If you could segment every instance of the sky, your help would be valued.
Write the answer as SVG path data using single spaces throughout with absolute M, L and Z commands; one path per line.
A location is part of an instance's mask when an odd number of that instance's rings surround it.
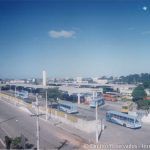
M 29 0 L 24 0 L 20 1 L 14 0 L 1 0 L 0 3 L 0 78 L 21 78 L 42 77 L 42 70 L 46 70 L 48 77 L 96 77 L 105 75 L 108 76 L 117 76 L 145 72 L 149 73 L 150 59 L 150 0 L 45 0 L 41 1 Z

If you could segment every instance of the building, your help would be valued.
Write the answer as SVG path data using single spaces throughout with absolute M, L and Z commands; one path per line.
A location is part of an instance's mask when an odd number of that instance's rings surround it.
M 10 80 L 9 83 L 12 84 L 24 84 L 25 82 L 25 80 Z
M 102 84 L 103 85 L 108 83 L 108 80 L 106 79 L 97 78 L 93 78 L 93 81 L 99 84 Z
M 43 70 L 43 86 L 46 86 L 46 72 L 47 71 Z
M 82 77 L 77 77 L 76 80 L 77 83 L 82 83 Z
M 145 91 L 148 97 L 149 95 L 150 97 L 150 89 L 145 89 Z

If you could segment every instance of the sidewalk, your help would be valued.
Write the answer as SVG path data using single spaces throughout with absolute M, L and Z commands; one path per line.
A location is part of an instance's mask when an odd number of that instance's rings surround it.
M 59 121 L 57 121 L 53 119 L 49 119 L 49 122 L 55 126 L 56 126 L 71 134 L 81 138 L 84 143 L 87 143 L 89 140 L 88 136 L 89 138 L 89 134 L 78 129 L 76 129 L 76 128 L 69 125 L 61 122 Z
M 45 115 L 40 117 L 41 120 L 45 121 L 45 122 L 57 127 L 60 128 L 68 133 L 73 135 L 77 137 L 81 137 L 79 138 L 81 139 L 83 143 L 88 143 L 90 135 L 89 137 L 89 134 L 76 128 L 62 122 L 56 119 L 50 117 L 50 115 L 49 113 L 48 121 L 46 121 L 46 117 Z M 30 109 L 31 113 L 36 114 L 36 111 L 32 109 Z

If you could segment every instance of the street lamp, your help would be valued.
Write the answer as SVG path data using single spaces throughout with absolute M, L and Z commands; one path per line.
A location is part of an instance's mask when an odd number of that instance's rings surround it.
M 1 84 L 0 86 L 0 100 L 1 98 Z
M 15 87 L 15 103 L 17 107 L 16 95 L 16 85 Z
M 40 127 L 39 126 L 39 107 L 38 96 L 36 93 L 36 105 L 37 109 L 36 110 L 36 114 L 30 116 L 32 117 L 36 117 L 36 136 L 37 146 L 37 150 L 40 150 L 40 139 L 39 135 L 40 137 L 39 131 Z
M 98 143 L 98 109 L 97 100 L 96 102 L 96 107 L 95 111 L 96 115 L 95 113 L 96 119 L 96 143 Z
M 48 119 L 48 108 L 47 95 L 47 88 L 46 90 L 46 122 Z
M 37 106 L 36 114 L 30 116 L 35 117 L 36 117 L 36 128 L 37 126 L 36 130 L 36 134 L 37 146 L 37 150 L 40 150 L 40 132 L 39 119 L 40 115 L 41 116 L 46 114 L 39 114 L 39 107 L 38 94 L 36 94 L 36 108 Z
M 39 131 L 40 127 L 39 129 L 39 107 L 38 96 L 36 94 L 36 102 L 37 110 L 36 115 L 36 119 L 37 133 L 37 150 L 40 150 L 40 138 L 39 135 L 40 137 Z

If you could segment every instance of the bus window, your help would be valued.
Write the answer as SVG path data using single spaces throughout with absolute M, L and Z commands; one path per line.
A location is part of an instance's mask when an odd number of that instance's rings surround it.
M 139 119 L 138 121 L 136 118 L 135 123 L 139 123 Z
M 128 107 L 126 106 L 122 106 L 123 109 L 128 109 Z
M 106 114 L 107 121 L 114 123 L 115 120 L 115 123 L 122 125 L 129 128 L 141 128 L 141 124 L 139 120 L 135 117 L 134 116 L 130 116 L 130 115 L 115 111 L 108 111 Z M 116 118 L 118 119 L 115 119 Z
M 134 123 L 134 120 L 133 119 L 129 119 L 129 123 L 130 122 Z

